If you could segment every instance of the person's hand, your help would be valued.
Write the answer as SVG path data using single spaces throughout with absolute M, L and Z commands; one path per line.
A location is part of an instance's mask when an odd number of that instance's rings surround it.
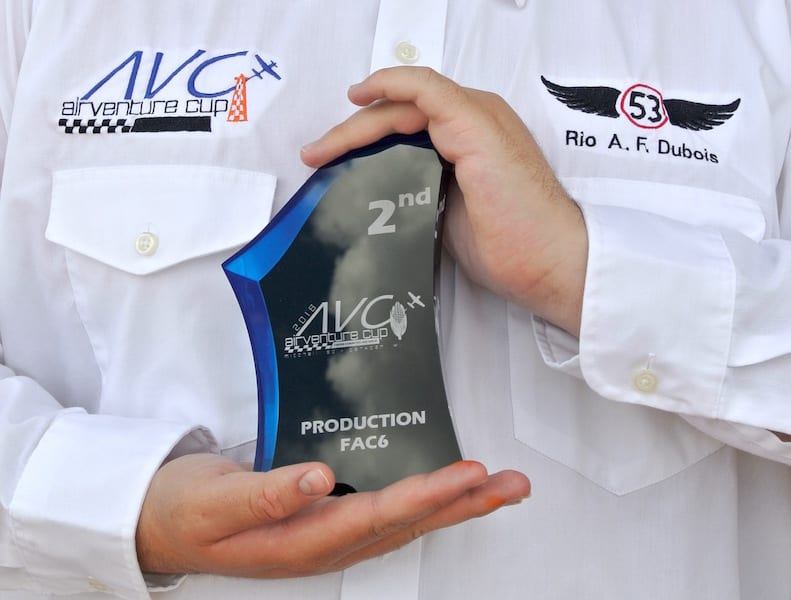
M 455 166 L 455 177 L 462 194 L 450 194 L 446 225 L 446 244 L 473 280 L 507 298 L 524 305 L 546 319 L 578 335 L 587 257 L 587 232 L 580 210 L 560 186 L 524 123 L 498 95 L 462 87 L 426 67 L 399 67 L 380 70 L 349 90 L 350 101 L 364 107 L 318 140 L 302 148 L 302 161 L 316 168 L 349 150 L 371 143 L 391 133 L 413 133 L 427 128 L 436 150 Z
M 380 491 L 349 494 L 341 497 L 327 497 L 334 484 L 333 472 L 322 463 L 307 463 L 283 467 L 264 473 L 251 472 L 233 461 L 214 455 L 198 454 L 179 457 L 160 468 L 152 481 L 141 512 L 137 532 L 138 561 L 144 573 L 205 573 L 258 578 L 304 576 L 342 569 L 364 559 L 391 551 L 430 531 L 489 513 L 505 505 L 516 503 L 530 494 L 530 483 L 524 475 L 510 470 L 489 476 L 481 464 L 469 461 L 458 462 L 432 473 L 406 478 Z

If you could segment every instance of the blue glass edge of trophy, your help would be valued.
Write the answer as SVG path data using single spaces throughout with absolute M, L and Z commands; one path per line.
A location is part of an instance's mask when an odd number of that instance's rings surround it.
M 277 443 L 280 405 L 278 371 L 275 341 L 264 296 L 260 284 L 261 279 L 274 268 L 289 248 L 328 190 L 345 171 L 344 167 L 349 161 L 381 152 L 398 145 L 408 145 L 434 150 L 427 132 L 409 135 L 399 134 L 386 137 L 372 144 L 349 152 L 315 171 L 262 231 L 244 247 L 224 262 L 222 267 L 236 296 L 244 318 L 252 348 L 258 389 L 258 432 L 254 469 L 262 472 L 272 468 Z M 438 159 L 445 164 L 444 160 L 437 154 Z

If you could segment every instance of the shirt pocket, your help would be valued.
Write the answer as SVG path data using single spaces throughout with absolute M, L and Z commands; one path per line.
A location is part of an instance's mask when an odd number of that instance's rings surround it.
M 639 490 L 678 474 L 721 448 L 723 444 L 699 432 L 675 414 L 643 406 L 605 399 L 590 389 L 581 378 L 571 377 L 562 372 L 547 369 L 535 342 L 532 316 L 521 307 L 508 305 L 510 373 L 515 435 L 518 440 L 542 454 L 568 467 L 610 492 L 621 495 Z M 738 231 L 752 239 L 762 239 L 766 230 L 766 219 L 760 205 L 751 199 L 691 187 L 605 178 L 567 178 L 561 181 L 571 196 L 583 203 L 604 204 L 642 210 L 689 223 Z M 578 352 L 576 341 L 564 335 L 556 336 L 559 364 Z
M 47 239 L 63 248 L 77 312 L 90 339 L 102 381 L 99 411 L 114 414 L 163 418 L 204 425 L 212 429 L 222 447 L 239 444 L 255 438 L 256 408 L 255 377 L 249 343 L 240 310 L 221 267 L 222 261 L 266 226 L 271 214 L 276 177 L 268 174 L 224 168 L 200 166 L 122 166 L 59 171 L 54 174 L 51 206 L 46 233 Z

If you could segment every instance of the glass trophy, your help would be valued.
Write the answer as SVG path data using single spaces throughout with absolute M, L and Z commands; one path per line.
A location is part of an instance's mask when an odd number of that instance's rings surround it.
M 449 168 L 433 148 L 427 134 L 392 136 L 350 153 L 316 171 L 255 239 L 222 265 L 239 302 L 251 341 L 258 385 L 259 418 L 255 470 L 265 470 L 294 463 L 316 460 L 327 463 L 336 473 L 336 493 L 378 489 L 404 477 L 434 470 L 461 458 L 448 407 L 439 353 L 436 284 L 439 268 L 441 222 Z

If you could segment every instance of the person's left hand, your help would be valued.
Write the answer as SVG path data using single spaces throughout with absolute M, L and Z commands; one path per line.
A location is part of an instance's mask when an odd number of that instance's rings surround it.
M 391 133 L 412 133 L 427 129 L 437 151 L 455 166 L 456 180 L 462 194 L 450 194 L 445 239 L 450 250 L 473 280 L 497 293 L 530 308 L 533 312 L 578 336 L 579 331 L 583 289 L 587 259 L 587 231 L 579 208 L 566 194 L 546 162 L 528 129 L 503 99 L 494 94 L 463 87 L 429 69 L 418 67 L 399 67 L 378 71 L 348 91 L 350 100 L 363 108 L 302 150 L 302 160 L 315 168 L 354 148 L 369 144 Z
M 501 471 L 490 475 L 481 463 L 462 460 L 430 473 L 411 476 L 377 491 L 354 493 L 338 498 L 327 498 L 336 479 L 327 465 L 315 462 L 290 465 L 263 472 L 252 472 L 227 458 L 209 454 L 191 454 L 169 461 L 156 472 L 143 502 L 136 534 L 137 559 L 144 573 L 208 573 L 241 577 L 264 578 L 307 576 L 340 570 L 360 561 L 389 552 L 429 532 L 487 514 L 529 496 L 531 487 L 527 476 L 515 471 Z

